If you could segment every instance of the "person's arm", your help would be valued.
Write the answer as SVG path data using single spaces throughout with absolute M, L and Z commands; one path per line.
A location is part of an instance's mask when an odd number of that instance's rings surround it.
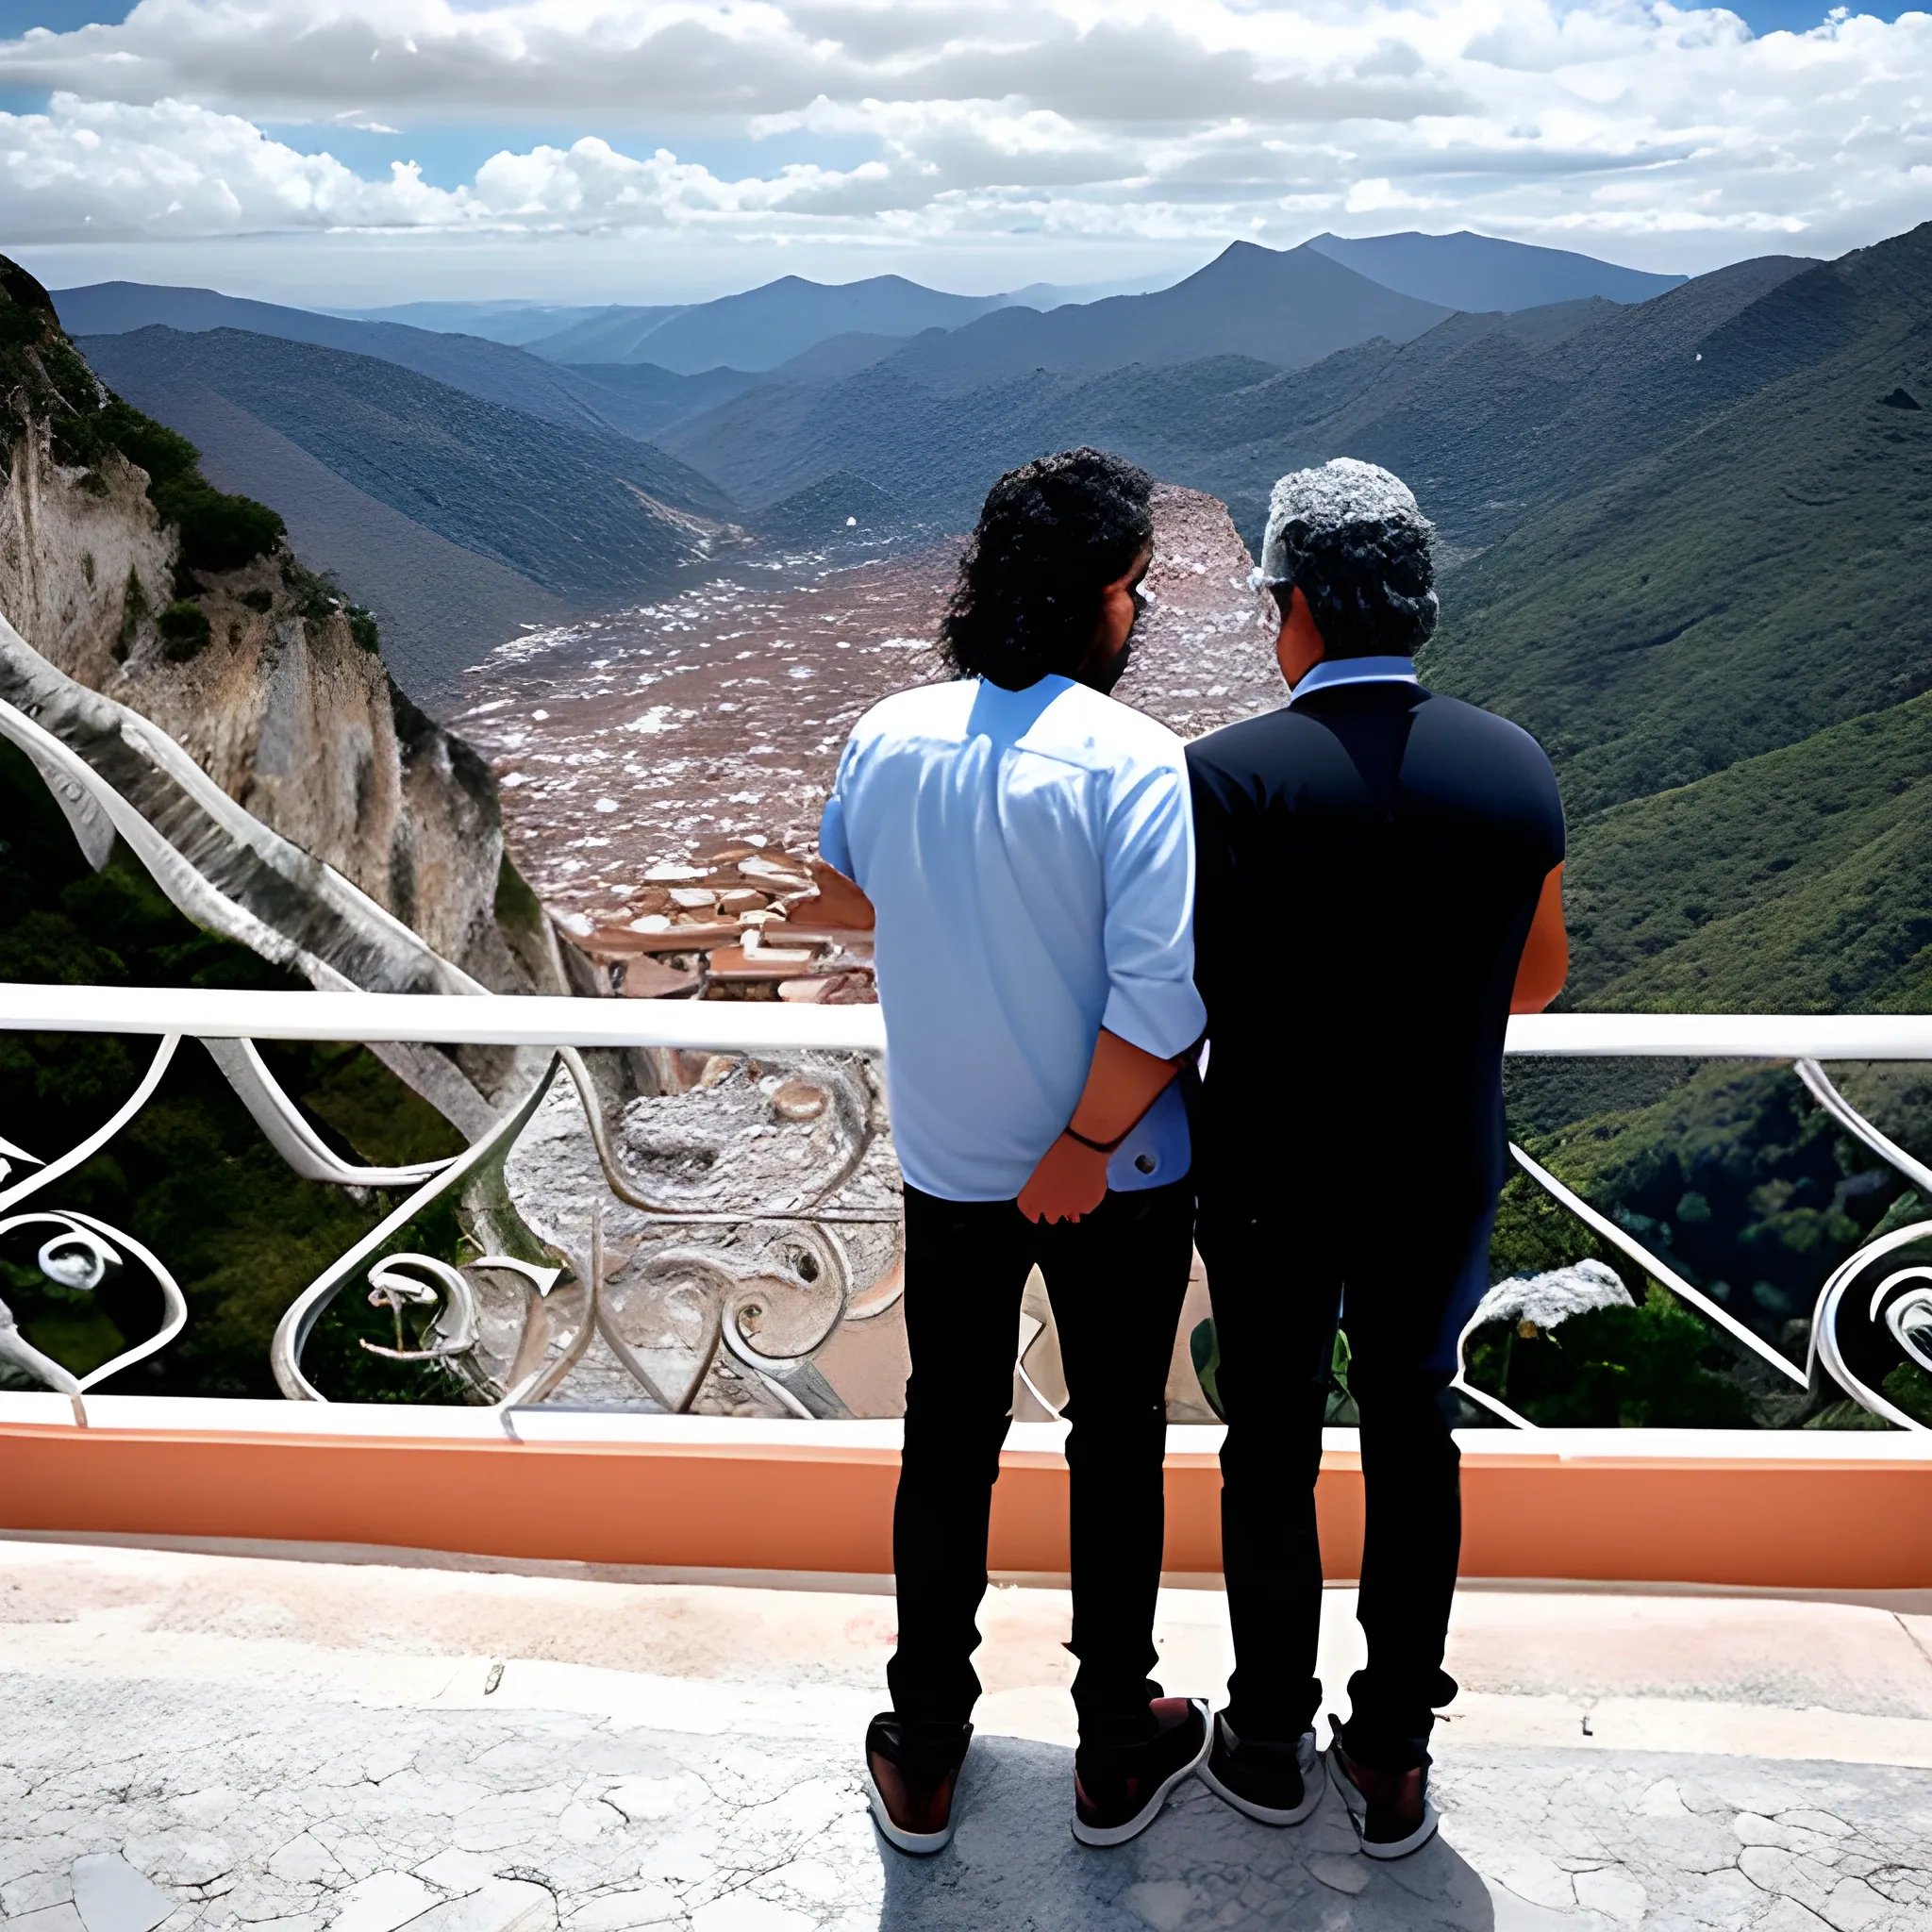
M 1089 1074 L 1069 1125 L 1044 1155 L 1018 1198 L 1021 1210 L 1036 1221 L 1077 1220 L 1099 1206 L 1106 1193 L 1108 1162 L 1113 1146 L 1131 1130 L 1174 1075 L 1176 1059 L 1199 1039 L 1206 1016 L 1192 979 L 1193 836 L 1187 774 L 1177 749 L 1172 761 L 1141 767 L 1121 780 L 1110 805 L 1103 859 L 1107 905 L 1103 940 L 1110 987 Z
M 1099 1032 L 1088 1078 L 1067 1130 L 1052 1144 L 1017 1198 L 1021 1212 L 1035 1222 L 1076 1221 L 1098 1206 L 1107 1191 L 1107 1171 L 1111 1153 L 1141 1120 L 1177 1074 L 1176 1062 L 1152 1055 L 1104 1028 Z
M 1536 1013 L 1544 1010 L 1561 991 L 1568 975 L 1569 952 L 1562 903 L 1561 884 L 1563 866 L 1559 861 L 1545 876 L 1533 920 L 1519 964 L 1510 1004 L 1511 1013 Z

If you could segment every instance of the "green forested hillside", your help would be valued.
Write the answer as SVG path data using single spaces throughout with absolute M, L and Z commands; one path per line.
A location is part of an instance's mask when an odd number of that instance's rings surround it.
M 1424 660 L 1429 682 L 1503 711 L 1537 733 L 1556 761 L 1571 824 L 1566 892 L 1574 971 L 1562 1005 L 1600 1010 L 1923 1011 L 1932 1008 L 1932 229 L 1923 229 L 1780 281 L 1651 368 L 1698 405 L 1641 451 L 1622 433 L 1604 437 L 1594 487 L 1556 496 L 1443 581 L 1445 625 Z M 1900 1178 L 1819 1110 L 1787 1067 L 1595 1062 L 1511 1067 L 1511 1121 L 1537 1157 L 1764 1336 L 1801 1355 L 1811 1304 L 1832 1268 L 1882 1224 L 1915 1212 Z M 1585 1334 L 1524 1350 L 1509 1387 L 1533 1391 L 1540 1420 L 1643 1419 L 1618 1407 L 1644 1379 L 1633 1317 L 1629 1334 L 1597 1362 Z M 1519 1179 L 1507 1197 L 1495 1259 L 1506 1273 L 1606 1249 Z M 1932 1088 L 1911 1068 L 1834 1068 L 1853 1103 L 1921 1156 L 1932 1151 Z M 1827 1390 L 1810 1407 L 1832 1420 Z M 1774 1401 L 1759 1419 L 1790 1421 Z
M 1425 659 L 1432 683 L 1502 710 L 1539 735 L 1557 766 L 1573 830 L 1574 1000 L 1604 1008 L 1842 1009 L 1913 1006 L 1921 996 L 1932 891 L 1923 834 L 1932 712 L 1920 699 L 1932 682 L 1932 411 L 1914 405 L 1932 398 L 1932 229 L 1924 229 L 1789 280 L 1725 330 L 1737 352 L 1779 340 L 1757 311 L 1773 305 L 1797 335 L 1850 345 L 1749 395 L 1668 448 L 1628 466 L 1591 493 L 1547 510 L 1446 581 L 1446 626 Z
M 730 514 L 731 505 L 708 481 L 651 444 L 586 425 L 568 428 L 440 384 L 396 363 L 228 328 L 193 333 L 152 327 L 84 340 L 84 352 L 99 376 L 163 421 L 183 398 L 208 390 L 258 419 L 369 496 L 465 550 L 495 561 L 558 596 L 592 608 L 656 591 L 701 547 L 697 533 Z
M 1621 805 L 1578 825 L 1565 884 L 1575 959 L 1569 998 L 1598 1010 L 1805 1011 L 1932 1010 L 1932 695 L 1862 717 L 1687 786 Z
M 1932 341 L 1919 333 L 1919 318 L 1932 308 L 1932 236 L 1907 238 L 1924 258 L 1925 287 L 1919 311 L 1874 301 L 1871 326 L 1849 350 L 1746 399 L 1697 433 L 1628 468 L 1597 491 L 1538 518 L 1455 576 L 1447 627 L 1428 658 L 1436 683 L 1505 711 L 1539 735 L 1559 765 L 1574 815 L 1683 784 L 1932 687 L 1932 412 L 1888 398 L 1932 399 Z

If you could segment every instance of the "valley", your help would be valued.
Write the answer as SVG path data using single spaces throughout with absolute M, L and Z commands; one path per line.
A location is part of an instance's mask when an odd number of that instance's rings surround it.
M 958 546 L 951 541 L 853 565 L 807 552 L 717 575 L 666 602 L 531 632 L 499 648 L 463 678 L 466 699 L 451 724 L 491 759 L 504 802 L 506 835 L 521 871 L 575 931 L 625 923 L 653 865 L 683 860 L 709 842 L 751 837 L 795 852 L 810 847 L 843 737 L 864 709 L 892 691 L 943 675 L 930 642 L 954 578 Z M 1197 492 L 1164 486 L 1156 495 L 1157 554 L 1132 665 L 1118 693 L 1189 737 L 1280 701 L 1283 691 L 1271 654 L 1270 605 L 1247 586 L 1251 559 L 1223 505 Z

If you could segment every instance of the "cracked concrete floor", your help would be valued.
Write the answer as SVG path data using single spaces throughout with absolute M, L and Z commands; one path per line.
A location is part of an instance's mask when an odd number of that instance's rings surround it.
M 891 1640 L 891 1599 L 869 1591 L 787 1590 L 105 1548 L 27 1540 L 0 1543 L 0 1915 L 11 1932 L 624 1932 L 647 1925 L 711 1932 L 1255 1927 L 1395 1928 L 1751 1928 L 1751 1932 L 1928 1932 L 1932 1916 L 1932 1618 L 1890 1607 L 1728 1598 L 1464 1591 L 1450 1660 L 1466 1691 L 1440 1735 L 1441 1841 L 1400 1865 L 1364 1861 L 1332 1796 L 1306 1828 L 1280 1834 L 1248 1824 L 1191 1785 L 1145 1837 L 1117 1853 L 1085 1852 L 1071 1841 L 1065 1595 L 1050 1589 L 1000 1589 L 989 1602 L 981 1671 L 989 1685 L 953 1850 L 917 1864 L 880 1847 L 864 1811 L 856 1757 Z M 1168 1689 L 1215 1694 L 1226 1666 L 1224 1605 L 1212 1591 L 1164 1591 L 1160 1628 Z M 1330 1591 L 1324 1679 L 1340 1683 L 1357 1641 L 1349 1591 Z

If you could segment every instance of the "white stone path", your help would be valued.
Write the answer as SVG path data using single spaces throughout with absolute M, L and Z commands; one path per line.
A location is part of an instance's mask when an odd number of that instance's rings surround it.
M 1400 1865 L 1364 1861 L 1332 1796 L 1307 1828 L 1281 1834 L 1250 1824 L 1192 1786 L 1145 1837 L 1118 1853 L 1086 1852 L 1070 1840 L 1064 1595 L 1049 1590 L 1002 1590 L 989 1607 L 984 1723 L 963 1788 L 964 1822 L 950 1853 L 915 1864 L 881 1847 L 863 1810 L 856 1752 L 891 1636 L 891 1598 L 866 1593 L 655 1584 L 94 1548 L 26 1541 L 0 1543 L 0 1915 L 11 1932 L 619 1932 L 654 1924 L 697 1932 L 1007 1932 L 1223 1928 L 1749 1928 L 1755 1932 L 1929 1932 L 1932 1913 L 1932 1618 L 1885 1607 L 1717 1599 L 1465 1592 L 1451 1662 L 1469 1689 L 1439 1739 L 1442 1840 Z M 1162 1599 L 1167 1687 L 1211 1692 L 1226 1662 L 1221 1598 L 1191 1590 Z M 1347 1592 L 1335 1591 L 1324 1675 L 1344 1673 L 1353 1638 Z

